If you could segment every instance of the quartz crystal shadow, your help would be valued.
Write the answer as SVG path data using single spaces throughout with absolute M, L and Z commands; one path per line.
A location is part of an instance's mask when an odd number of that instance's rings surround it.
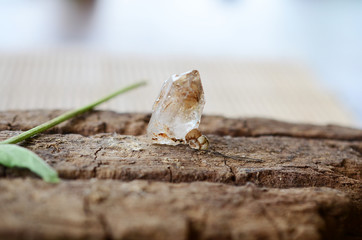
M 196 69 L 179 75 L 175 74 L 165 81 L 158 97 L 153 106 L 153 112 L 148 126 L 147 133 L 152 140 L 153 143 L 162 144 L 175 145 L 188 142 L 185 136 L 192 130 L 197 131 L 200 121 L 205 102 L 204 98 L 204 94 L 199 72 Z

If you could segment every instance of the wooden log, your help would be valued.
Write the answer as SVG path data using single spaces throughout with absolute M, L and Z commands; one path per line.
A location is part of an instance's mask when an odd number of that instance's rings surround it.
M 332 125 L 328 125 L 324 126 L 320 125 L 288 123 L 275 120 L 260 118 L 241 118 L 235 119 L 218 116 L 203 116 L 200 128 L 203 133 L 208 134 L 224 136 L 271 136 L 286 136 L 306 138 L 346 140 L 362 140 L 362 130 Z M 93 135 L 99 133 L 117 133 L 127 135 L 141 135 L 145 134 L 147 125 L 151 115 L 139 113 L 135 114 L 125 113 L 122 114 L 110 111 L 91 111 L 51 129 L 48 133 L 77 133 L 86 136 Z M 65 112 L 64 110 L 27 110 L 22 111 L 14 111 L 0 112 L 0 130 L 27 130 L 51 119 Z
M 8 180 L 2 179 L 0 183 L 0 208 L 1 212 L 0 225 L 0 239 L 7 239 L 322 239 L 338 239 L 342 236 L 351 206 L 349 199 L 338 191 L 326 188 L 276 189 L 257 188 L 252 183 L 241 187 L 203 182 L 175 184 L 158 182 L 151 182 L 139 180 L 126 183 L 114 180 L 87 180 L 65 181 L 56 185 L 47 184 L 39 180 L 30 179 L 24 180 L 18 179 Z
M 144 134 L 149 118 L 149 114 L 120 114 L 104 111 L 95 111 L 67 122 L 46 133 L 25 141 L 21 145 L 35 152 L 55 168 L 64 181 L 58 185 L 50 185 L 43 183 L 27 170 L 0 167 L 0 202 L 4 224 L 0 221 L 0 236 L 18 239 L 25 237 L 38 239 L 57 238 L 79 239 L 84 238 L 127 239 L 132 238 L 155 239 L 255 239 L 336 239 L 343 237 L 361 236 L 362 187 L 361 182 L 362 160 L 362 131 L 338 126 L 321 126 L 285 123 L 279 121 L 263 119 L 231 119 L 215 116 L 205 116 L 200 127 L 209 138 L 212 147 L 207 151 L 195 151 L 186 145 L 170 146 L 150 144 Z M 0 113 L 0 140 L 8 138 L 60 114 L 60 111 L 16 111 Z M 134 188 L 152 189 L 147 201 L 141 201 L 142 197 L 130 205 L 124 204 Z M 89 192 L 106 185 L 107 199 L 94 204 L 88 198 Z M 24 204 L 32 192 L 45 196 L 43 200 L 32 200 Z M 247 192 L 254 196 L 245 202 L 240 200 Z M 62 219 L 57 226 L 56 211 L 61 213 Z M 25 209 L 40 208 L 43 203 L 45 208 L 34 212 Z M 29 190 L 27 197 L 21 196 L 25 188 Z M 26 223 L 34 217 L 36 223 Z M 38 223 L 41 230 L 33 228 Z M 52 196 L 58 201 L 52 202 Z M 85 227 L 89 223 L 90 228 Z

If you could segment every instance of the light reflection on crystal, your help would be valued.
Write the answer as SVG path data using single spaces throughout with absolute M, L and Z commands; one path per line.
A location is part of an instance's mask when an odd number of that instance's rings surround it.
M 194 70 L 178 75 L 172 75 L 169 79 L 164 82 L 159 96 L 153 106 L 153 112 L 148 126 L 147 133 L 154 143 L 162 144 L 175 145 L 186 142 L 185 136 L 193 129 L 197 129 L 200 123 L 201 117 L 205 102 L 204 99 L 204 94 L 198 70 Z

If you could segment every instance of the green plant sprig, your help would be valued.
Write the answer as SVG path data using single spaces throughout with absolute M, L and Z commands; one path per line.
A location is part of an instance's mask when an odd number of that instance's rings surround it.
M 144 83 L 146 82 L 138 82 L 140 83 L 133 84 L 124 88 L 121 89 L 111 94 L 92 103 L 75 110 L 70 111 L 63 114 L 47 122 L 33 128 L 16 136 L 10 138 L 1 142 L 0 143 L 1 144 L 14 144 L 22 141 L 47 130 L 67 120 L 92 109 L 98 105 L 105 102 L 118 95 L 126 92 L 146 84 Z
M 56 183 L 60 181 L 57 172 L 52 168 L 42 159 L 34 153 L 25 148 L 13 144 L 18 143 L 31 137 L 35 135 L 45 131 L 57 125 L 78 115 L 88 111 L 92 109 L 100 104 L 105 102 L 118 95 L 126 92 L 146 84 L 145 82 L 140 82 L 128 86 L 117 91 L 92 103 L 78 109 L 71 111 L 65 113 L 47 122 L 33 128 L 16 136 L 10 138 L 1 142 L 0 143 L 0 164 L 10 168 L 15 167 L 27 168 L 40 176 L 44 181 L 52 183 Z

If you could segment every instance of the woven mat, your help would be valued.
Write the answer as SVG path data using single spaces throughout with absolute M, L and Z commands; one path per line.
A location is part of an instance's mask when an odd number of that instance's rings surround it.
M 331 123 L 349 126 L 354 126 L 355 122 L 349 113 L 330 95 L 321 87 L 306 68 L 299 64 L 287 62 L 258 62 L 220 59 L 176 59 L 133 57 L 118 57 L 87 53 L 53 52 L 47 53 L 12 55 L 0 54 L 0 110 L 23 109 L 71 109 L 81 106 L 97 99 L 121 87 L 141 79 L 145 79 L 149 82 L 147 86 L 133 91 L 104 104 L 98 108 L 113 110 L 119 112 L 150 112 L 154 101 L 158 94 L 162 84 L 171 74 L 184 72 L 193 69 L 199 70 L 202 78 L 206 99 L 205 114 L 218 114 L 231 117 L 250 117 L 254 116 L 272 118 L 294 122 L 301 122 L 321 124 Z

